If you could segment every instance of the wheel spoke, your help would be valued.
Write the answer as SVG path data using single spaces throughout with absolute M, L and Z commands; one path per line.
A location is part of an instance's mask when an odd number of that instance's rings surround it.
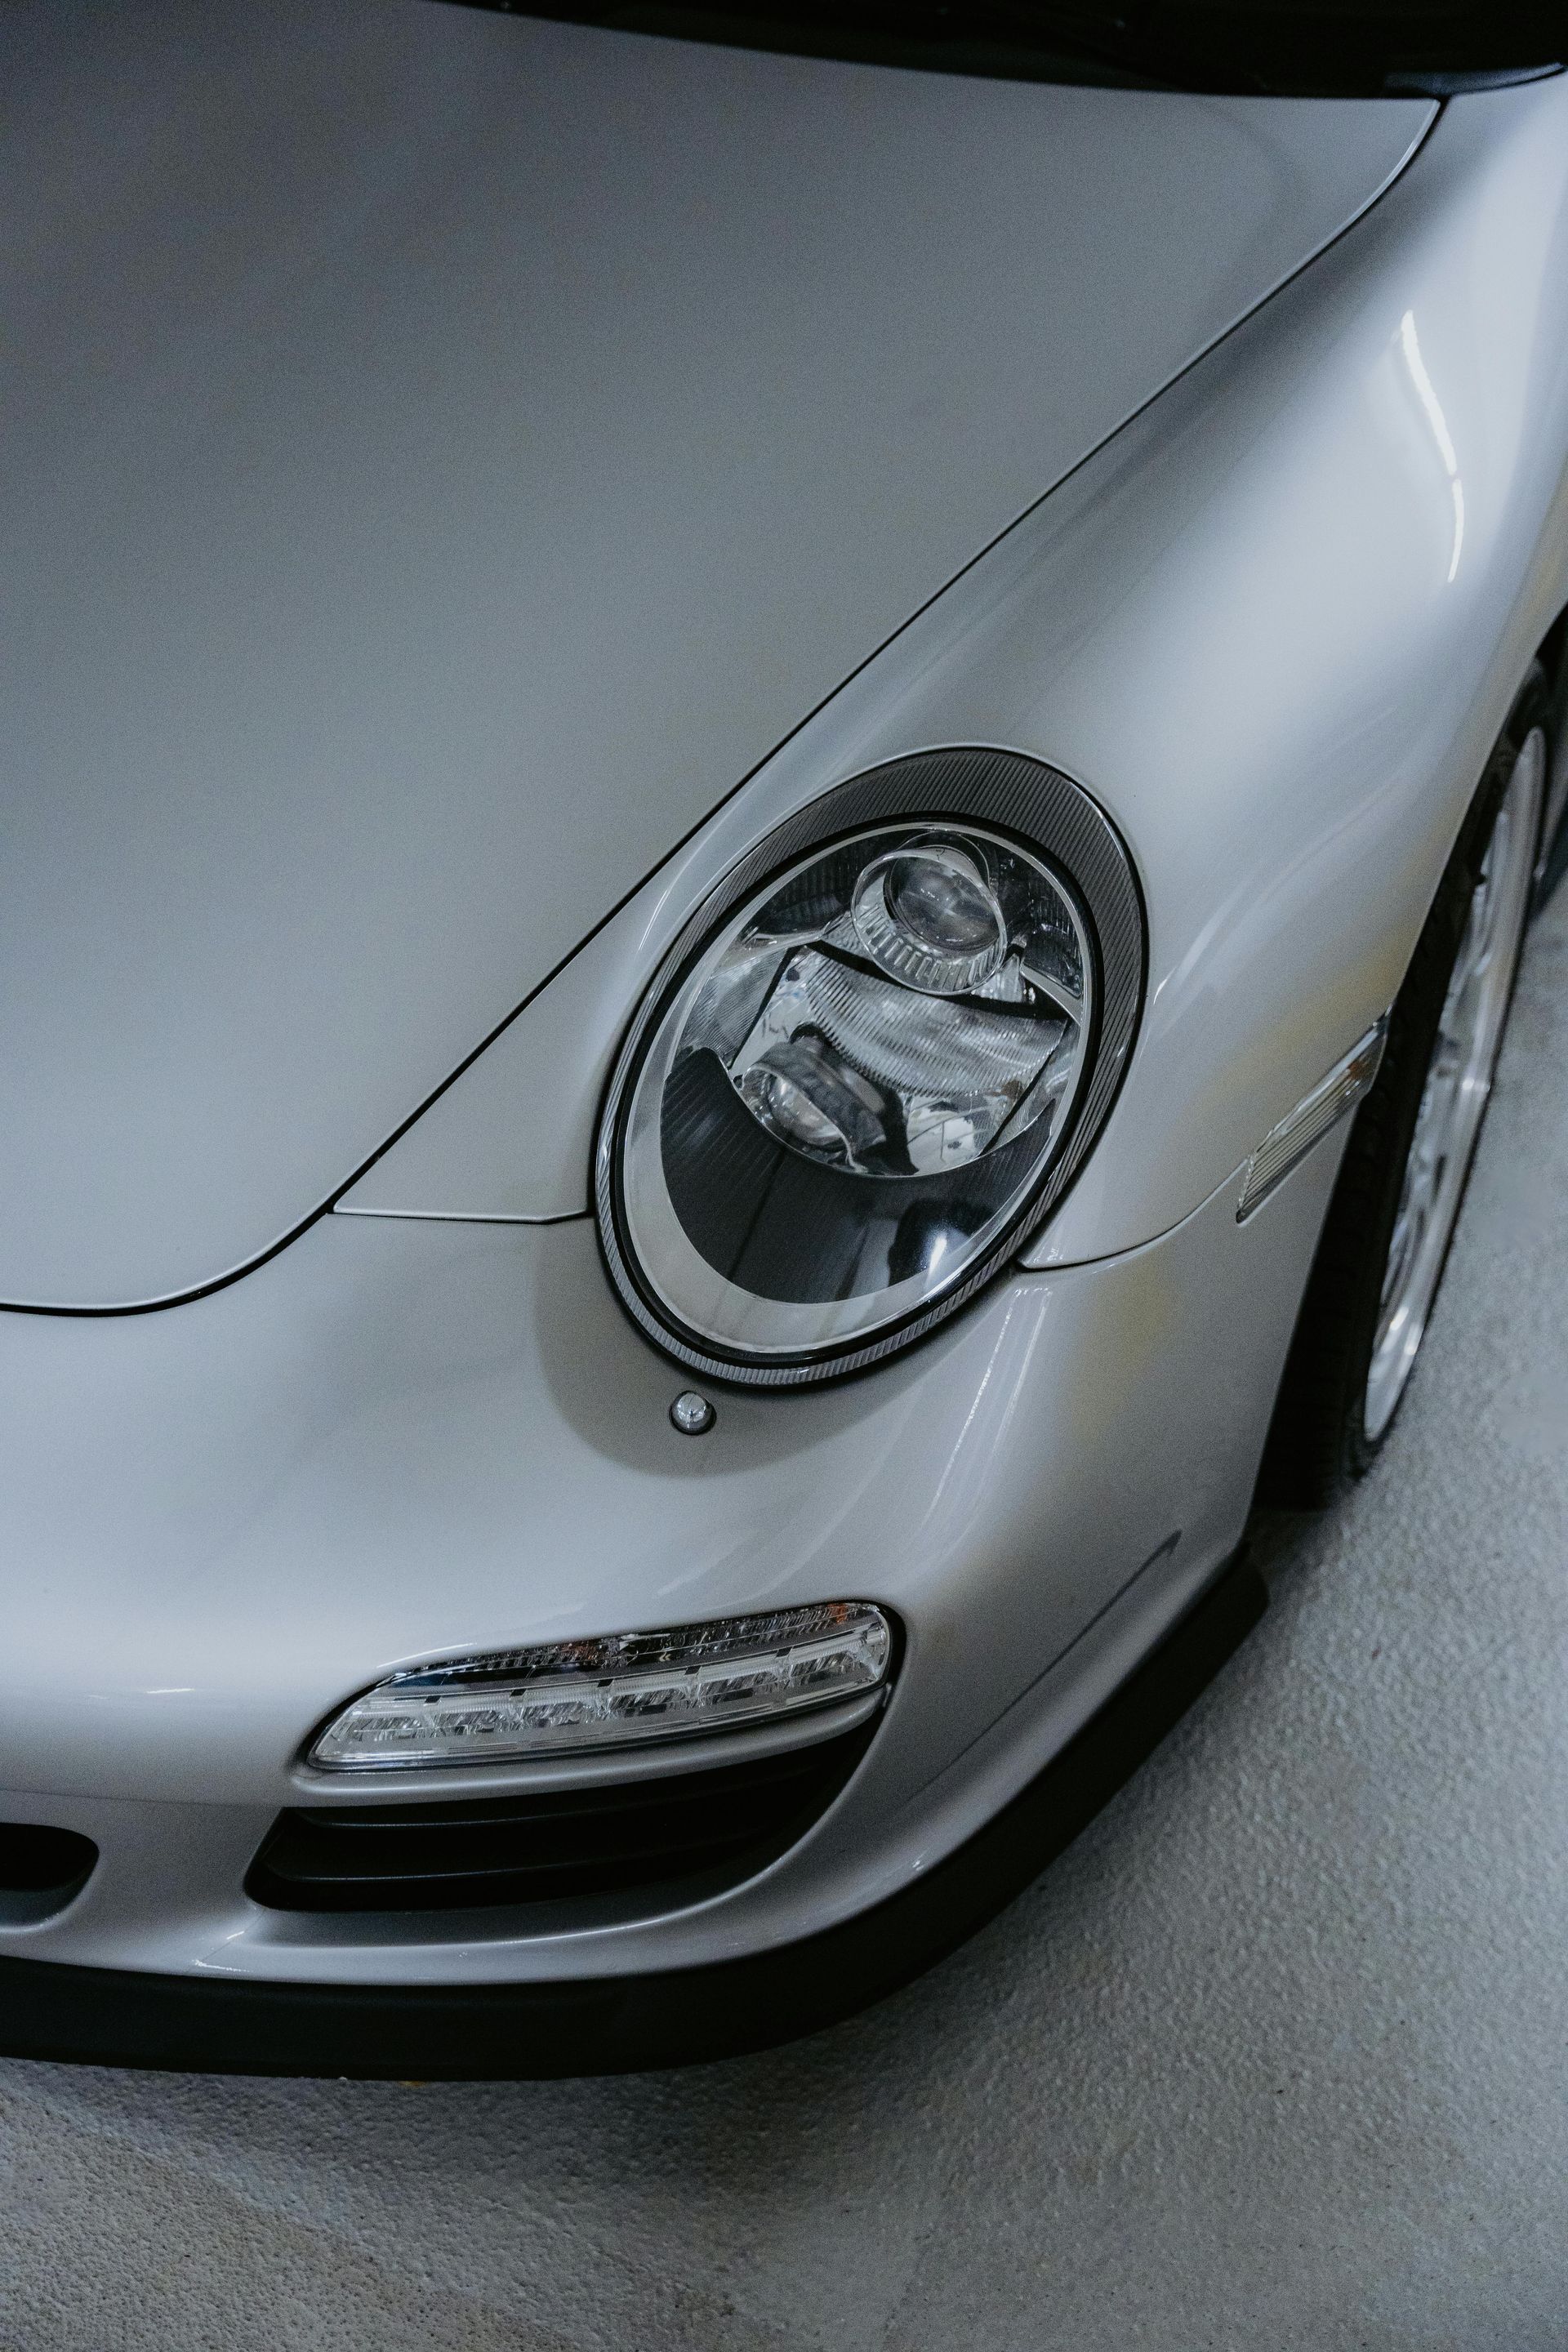
M 1529 907 L 1535 825 L 1544 781 L 1545 739 L 1536 728 L 1521 748 L 1500 802 L 1447 987 L 1407 1158 L 1385 1265 L 1364 1405 L 1365 1434 L 1375 1443 L 1393 1417 L 1421 1343 L 1454 1228 L 1501 1043 L 1514 973 Z

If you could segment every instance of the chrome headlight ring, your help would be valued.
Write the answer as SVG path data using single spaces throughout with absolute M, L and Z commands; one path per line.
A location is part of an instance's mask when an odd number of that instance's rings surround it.
M 650 1340 L 703 1378 L 773 1391 L 816 1383 L 869 1367 L 920 1338 L 978 1290 L 1060 1201 L 1106 1119 L 1128 1060 L 1141 1007 L 1145 967 L 1143 907 L 1129 856 L 1106 816 L 1071 779 L 1025 754 L 978 748 L 917 753 L 847 781 L 793 815 L 733 867 L 681 930 L 630 1025 L 607 1088 L 595 1151 L 595 1206 L 604 1256 L 619 1298 Z

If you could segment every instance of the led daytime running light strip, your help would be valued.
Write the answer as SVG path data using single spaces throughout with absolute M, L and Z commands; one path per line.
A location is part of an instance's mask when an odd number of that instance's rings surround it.
M 392 1676 L 349 1704 L 331 1722 L 310 1750 L 313 1766 L 335 1771 L 484 1763 L 646 1743 L 773 1721 L 872 1692 L 885 1681 L 891 1655 L 891 1629 L 882 1612 L 868 1602 L 837 1602 L 683 1628 L 480 1655 Z

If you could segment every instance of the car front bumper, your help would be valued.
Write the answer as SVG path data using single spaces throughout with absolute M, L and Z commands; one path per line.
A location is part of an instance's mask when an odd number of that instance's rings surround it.
M 1110 1260 L 1005 1278 L 937 1339 L 868 1377 L 801 1396 L 719 1394 L 713 1432 L 684 1439 L 667 1418 L 680 1379 L 614 1306 L 585 1222 L 542 1229 L 330 1216 L 245 1280 L 177 1308 L 136 1317 L 0 1318 L 0 1515 L 7 1699 L 0 1731 L 0 1818 L 81 1832 L 100 1853 L 83 1891 L 50 1918 L 0 1923 L 8 2047 L 139 2054 L 58 2026 L 61 2008 L 93 2015 L 117 1983 L 127 2020 L 189 1988 L 193 2063 L 258 2063 L 237 2013 L 224 2028 L 218 1992 L 270 1988 L 289 2014 L 328 2018 L 279 2063 L 361 2072 L 365 2020 L 428 1994 L 424 2017 L 521 1987 L 576 2002 L 588 2039 L 607 2032 L 605 1988 L 796 1954 L 858 1920 L 878 1923 L 866 1985 L 886 1982 L 889 1910 L 1014 1810 L 1026 1877 L 1060 1835 L 1016 1806 L 1206 1592 L 1239 1542 L 1273 1397 L 1340 1147 L 1321 1144 L 1253 1219 L 1238 1225 L 1233 1181 L 1158 1242 Z M 507 1908 L 310 1916 L 265 1909 L 243 1893 L 247 1869 L 281 1807 L 415 1801 L 693 1767 L 696 1749 L 520 1767 L 327 1777 L 301 1764 L 302 1745 L 324 1714 L 386 1671 L 431 1657 L 840 1597 L 871 1598 L 896 1615 L 904 1641 L 892 1696 L 862 1763 L 815 1828 L 761 1874 L 710 1900 L 662 1906 L 654 1895 L 545 1922 Z M 398 2034 L 383 2038 L 391 2071 L 418 2070 Z M 716 1757 L 773 1735 L 730 1732 L 709 1742 Z M 142 2054 L 172 2047 L 163 2026 L 141 2036 Z M 942 1922 L 903 1941 L 930 1957 Z M 626 2049 L 655 2046 L 622 2018 Z M 949 1923 L 982 1915 L 951 1896 Z
M 796 1941 L 699 1967 L 542 1983 L 402 1985 L 227 1979 L 213 1973 L 172 1976 L 0 1957 L 0 2042 L 10 2054 L 181 2070 L 425 2079 L 535 2079 L 685 2064 L 767 2047 L 837 2021 L 902 1984 L 958 1945 L 1062 1850 L 1154 1748 L 1256 1622 L 1268 1601 L 1262 1580 L 1239 1555 L 1092 1718 L 1019 1793 L 953 1852 L 874 1907 Z

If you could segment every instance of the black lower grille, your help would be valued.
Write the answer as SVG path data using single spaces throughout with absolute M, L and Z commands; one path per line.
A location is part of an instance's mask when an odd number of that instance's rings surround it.
M 377 1911 L 527 1905 L 656 1889 L 665 1901 L 689 1890 L 691 1900 L 752 1875 L 798 1839 L 837 1794 L 863 1752 L 873 1727 L 869 1725 L 783 1754 L 658 1776 L 475 1801 L 289 1810 L 280 1815 L 252 1864 L 245 1890 L 257 1903 L 287 1911 Z
M 91 1840 L 77 1832 L 38 1824 L 0 1822 L 0 1926 L 30 1925 L 54 1915 L 81 1890 L 98 1860 L 98 1848 Z

